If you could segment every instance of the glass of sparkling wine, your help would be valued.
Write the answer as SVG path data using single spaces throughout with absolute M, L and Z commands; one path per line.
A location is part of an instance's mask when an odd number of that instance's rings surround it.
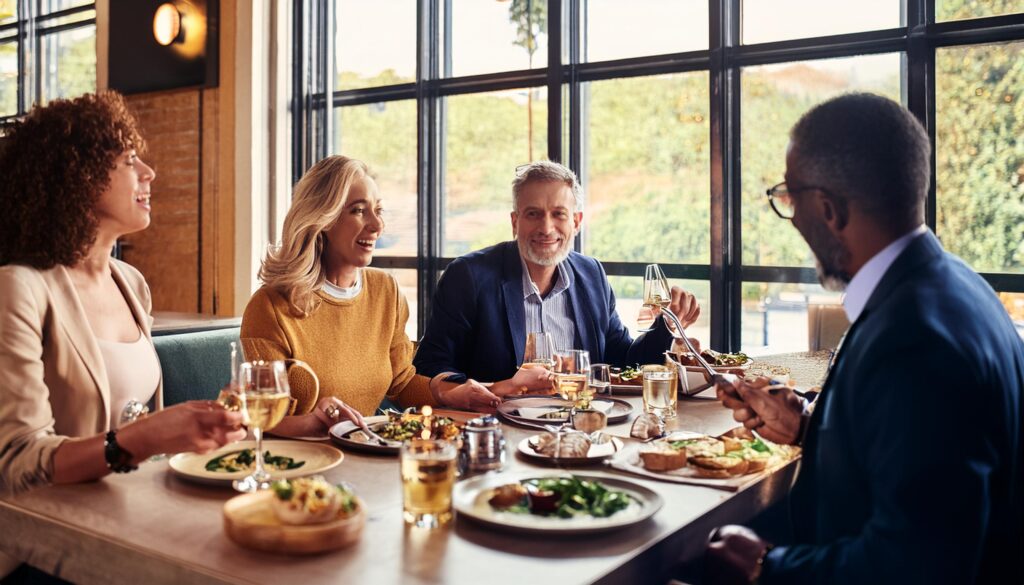
M 544 332 L 530 332 L 527 336 L 524 352 L 523 361 L 523 366 L 529 366 L 533 365 L 543 367 L 550 371 L 554 363 L 554 346 L 551 334 Z
M 284 361 L 257 362 L 243 362 L 238 369 L 238 383 L 239 395 L 242 399 L 245 423 L 252 432 L 255 439 L 255 468 L 249 476 L 233 482 L 233 486 L 238 492 L 253 492 L 269 488 L 271 476 L 264 467 L 262 443 L 263 433 L 277 425 L 285 416 L 289 407 L 290 395 L 286 365 Z
M 662 365 L 644 365 L 642 369 L 643 374 L 643 388 L 642 399 L 645 412 L 656 414 L 663 420 L 676 418 L 677 394 L 677 373 L 676 368 Z
M 400 470 L 403 489 L 403 516 L 406 523 L 420 528 L 436 528 L 449 522 L 452 517 L 452 491 L 455 480 L 457 451 L 455 445 L 447 441 L 431 439 L 413 439 L 403 443 L 400 452 Z
M 671 294 L 667 279 L 662 270 L 658 264 L 646 265 L 644 281 L 644 289 L 643 308 L 638 319 L 638 326 L 641 331 L 649 331 L 653 325 L 655 317 L 654 308 L 667 308 L 671 302 Z
M 590 394 L 589 383 L 591 373 L 589 352 L 585 350 L 557 350 L 555 354 L 554 374 L 556 390 L 563 399 L 574 403 L 581 398 L 588 398 Z

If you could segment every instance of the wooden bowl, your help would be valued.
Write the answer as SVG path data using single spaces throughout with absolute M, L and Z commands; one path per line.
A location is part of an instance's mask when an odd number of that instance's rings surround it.
M 354 544 L 361 537 L 366 521 L 365 505 L 361 499 L 356 498 L 357 508 L 353 515 L 323 523 L 295 526 L 281 523 L 272 510 L 271 498 L 276 497 L 270 489 L 261 492 L 237 496 L 226 502 L 223 509 L 224 529 L 230 539 L 243 547 L 261 551 L 294 554 L 315 554 L 338 549 Z

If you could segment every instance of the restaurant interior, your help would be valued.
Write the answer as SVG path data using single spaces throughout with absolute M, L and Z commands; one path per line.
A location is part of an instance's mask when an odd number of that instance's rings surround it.
M 991 288 L 1016 342 L 1024 344 L 1024 0 L 0 0 L 0 157 L 6 133 L 34 110 L 56 100 L 112 89 L 123 95 L 145 144 L 137 153 L 154 172 L 148 228 L 120 235 L 110 255 L 139 271 L 152 302 L 150 335 L 160 364 L 160 391 L 130 422 L 179 403 L 211 401 L 230 411 L 231 389 L 244 377 L 281 376 L 291 414 L 310 377 L 316 389 L 307 412 L 320 408 L 331 421 L 317 437 L 273 432 L 283 413 L 260 427 L 243 395 L 249 450 L 285 486 L 253 478 L 229 442 L 212 454 L 155 451 L 135 472 L 0 495 L 0 583 L 699 583 L 756 581 L 775 545 L 759 549 L 754 572 L 736 580 L 707 577 L 708 541 L 727 540 L 722 524 L 751 526 L 767 543 L 793 539 L 786 499 L 801 470 L 800 449 L 749 432 L 722 400 L 721 375 L 764 376 L 814 400 L 851 325 L 841 293 L 820 285 L 815 254 L 766 190 L 786 180 L 791 128 L 815 106 L 860 91 L 878 95 L 902 105 L 921 124 L 931 145 L 924 226 Z M 297 185 L 315 164 L 336 154 L 367 163 L 383 211 L 367 263 L 395 285 L 404 364 L 433 346 L 428 338 L 439 313 L 452 320 L 445 277 L 467 254 L 516 239 L 513 183 L 535 161 L 556 161 L 578 177 L 583 211 L 570 246 L 582 256 L 597 259 L 612 300 L 610 311 L 631 339 L 662 327 L 667 335 L 665 363 L 616 363 L 528 336 L 555 356 L 548 369 L 557 390 L 476 408 L 439 399 L 435 384 L 471 384 L 444 371 L 426 372 L 434 408 L 410 405 L 391 389 L 379 407 L 345 422 L 347 406 L 316 402 L 331 375 L 294 354 L 264 361 L 247 343 L 243 315 L 265 281 L 265 262 L 285 237 Z M 648 440 L 690 440 L 745 452 L 743 472 L 699 475 L 692 451 L 671 470 L 642 458 Z M 297 480 L 312 473 L 325 477 L 334 504 L 328 522 L 291 525 L 269 496 L 325 488 Z M 575 490 L 590 514 L 556 507 L 537 515 L 538 494 Z M 425 490 L 442 489 L 447 511 L 411 510 L 415 485 Z M 440 460 L 450 476 L 437 489 L 408 478 Z M 663 372 L 672 388 L 663 413 L 649 396 Z M 500 508 L 494 501 L 510 481 L 525 491 Z M 469 342 L 486 349 L 503 330 L 474 332 Z M 580 393 L 560 391 L 561 375 L 584 376 Z M 674 310 L 690 300 L 701 307 L 691 320 Z M 339 369 L 358 370 L 375 361 L 354 357 Z M 517 367 L 530 361 L 516 339 Z M 651 303 L 652 285 L 668 298 Z

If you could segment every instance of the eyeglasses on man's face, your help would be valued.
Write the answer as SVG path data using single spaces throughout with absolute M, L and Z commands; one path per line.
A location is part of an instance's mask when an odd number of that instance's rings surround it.
M 792 194 L 807 191 L 817 190 L 827 194 L 829 192 L 820 187 L 811 186 L 798 188 L 789 188 L 784 181 L 766 190 L 766 194 L 773 210 L 780 218 L 790 220 L 794 217 L 795 211 L 795 206 Z

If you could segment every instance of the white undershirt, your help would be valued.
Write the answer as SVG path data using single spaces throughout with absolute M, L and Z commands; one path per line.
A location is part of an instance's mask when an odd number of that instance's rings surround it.
M 325 281 L 322 290 L 327 294 L 333 298 L 342 300 L 346 300 L 354 298 L 361 292 L 362 286 L 361 269 L 357 269 L 356 273 L 355 284 L 348 288 L 339 287 L 329 282 Z
M 110 391 L 110 429 L 118 428 L 121 414 L 126 404 L 133 399 L 146 404 L 153 398 L 160 380 L 160 369 L 159 362 L 152 343 L 140 330 L 137 341 L 124 343 L 97 339 L 98 344 L 107 374 Z

